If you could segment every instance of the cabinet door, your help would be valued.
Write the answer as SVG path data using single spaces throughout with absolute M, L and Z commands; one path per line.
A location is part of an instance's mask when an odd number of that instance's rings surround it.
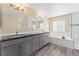
M 44 46 L 45 43 L 43 34 L 41 34 L 40 37 L 40 48 Z
M 47 41 L 46 34 L 43 34 L 43 46 L 47 44 Z
M 1 56 L 18 56 L 18 44 L 15 44 L 15 45 L 3 48 L 1 48 Z
M 0 43 L 0 57 L 1 55 L 1 41 Z
M 47 36 L 47 43 L 50 43 L 50 40 L 49 35 L 51 34 L 47 33 L 46 38 Z
M 40 38 L 39 40 L 39 35 L 35 35 L 37 36 L 33 36 L 33 52 L 37 51 L 39 48 L 39 44 L 40 46 L 39 42 Z
M 79 12 L 75 12 L 77 13 L 72 13 L 72 24 L 79 24 Z
M 45 34 L 44 35 L 45 44 L 49 43 L 49 34 L 47 33 Z
M 22 56 L 28 56 L 32 55 L 32 38 L 30 37 L 26 38 L 28 37 L 24 38 L 24 42 L 22 42 Z M 26 40 L 26 41 L 25 42 L 25 40 Z

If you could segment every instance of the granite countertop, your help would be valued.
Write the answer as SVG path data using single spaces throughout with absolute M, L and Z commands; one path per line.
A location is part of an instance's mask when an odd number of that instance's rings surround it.
M 1 36 L 1 41 L 0 39 L 1 43 L 3 41 L 13 40 L 15 39 L 22 38 L 32 36 L 43 34 L 47 33 L 49 32 L 38 32 L 34 33 L 27 33 L 23 34 L 13 35 Z

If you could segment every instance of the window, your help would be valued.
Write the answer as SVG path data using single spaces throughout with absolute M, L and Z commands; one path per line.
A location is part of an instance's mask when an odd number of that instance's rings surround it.
M 56 20 L 58 21 L 53 21 L 53 32 L 64 32 L 65 30 L 65 20 Z
M 31 16 L 28 18 L 28 27 L 30 31 L 31 31 L 35 30 L 36 26 L 35 19 L 35 17 Z

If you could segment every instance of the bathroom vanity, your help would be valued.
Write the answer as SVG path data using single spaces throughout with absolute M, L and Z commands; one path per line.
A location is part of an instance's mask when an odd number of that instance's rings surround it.
M 37 52 L 46 45 L 50 42 L 49 37 L 49 32 L 45 32 L 43 33 L 39 33 L 25 34 L 20 34 L 16 36 L 17 35 L 13 36 L 11 36 L 4 38 L 3 36 L 1 42 L 0 40 L 1 48 L 0 46 L 1 52 L 0 56 L 1 55 L 2 56 L 30 56 L 35 55 L 36 51 Z

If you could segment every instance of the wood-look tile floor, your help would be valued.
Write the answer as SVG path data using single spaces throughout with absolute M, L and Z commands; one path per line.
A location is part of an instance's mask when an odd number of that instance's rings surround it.
M 53 44 L 49 44 L 36 53 L 36 56 L 79 56 L 79 50 L 75 50 L 68 48 L 63 47 Z

